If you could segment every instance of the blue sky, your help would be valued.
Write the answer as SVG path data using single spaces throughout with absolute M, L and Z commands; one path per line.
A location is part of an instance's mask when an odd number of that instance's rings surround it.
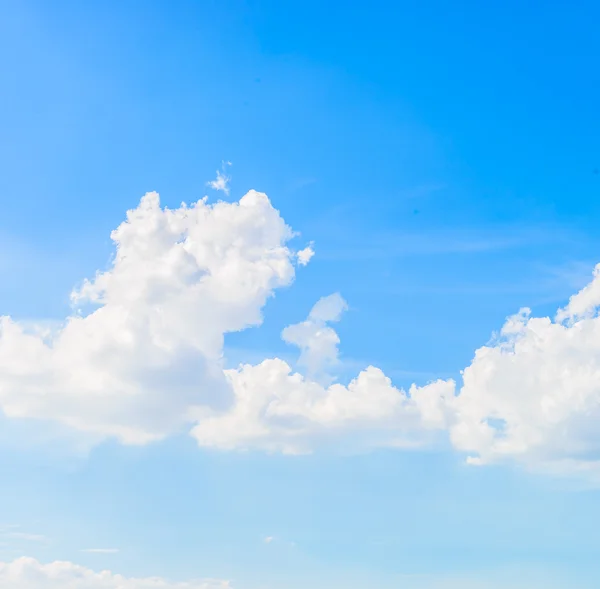
M 600 274 L 592 276 L 600 255 L 600 154 L 598 9 L 592 2 L 489 6 L 473 2 L 330 3 L 253 1 L 197 2 L 7 2 L 0 2 L 0 314 L 27 332 L 50 328 L 53 334 L 34 340 L 0 328 L 0 580 L 28 589 L 27 566 L 53 589 L 54 561 L 127 576 L 126 589 L 147 589 L 145 578 L 159 576 L 164 589 L 227 586 L 210 584 L 175 585 L 191 579 L 230 579 L 232 589 L 331 589 L 590 588 L 600 576 L 595 522 L 599 516 L 596 424 L 600 414 Z M 152 190 L 171 211 L 209 195 L 202 217 L 188 221 L 170 253 L 185 239 L 199 272 L 215 277 L 209 293 L 161 245 L 166 237 L 145 216 L 120 245 L 125 262 L 116 257 L 111 234 Z M 240 399 L 274 395 L 267 410 L 248 419 Z M 333 293 L 341 293 L 345 306 L 317 318 L 312 306 Z M 390 389 L 375 372 L 357 394 L 349 383 L 373 365 L 398 388 Z M 75 310 L 69 294 L 91 280 L 91 306 Z M 159 340 L 141 330 L 154 321 L 157 304 L 168 315 Z M 301 385 L 286 377 L 280 364 L 260 364 L 276 357 L 304 376 Z M 70 335 L 61 322 L 73 314 L 90 326 Z M 229 178 L 221 192 L 210 189 L 217 170 Z M 504 324 L 523 307 L 531 308 L 531 318 Z M 305 267 L 296 254 L 308 246 L 316 253 Z M 280 336 L 289 325 L 302 326 L 293 342 Z M 90 576 L 83 589 L 113 589 Z M 269 195 L 267 201 L 252 197 L 236 205 L 250 189 Z M 281 235 L 280 217 L 299 235 Z M 198 242 L 218 258 L 203 259 Z M 108 287 L 93 277 L 106 270 Z M 471 454 L 487 464 L 466 465 Z M 168 218 L 158 207 L 152 219 Z

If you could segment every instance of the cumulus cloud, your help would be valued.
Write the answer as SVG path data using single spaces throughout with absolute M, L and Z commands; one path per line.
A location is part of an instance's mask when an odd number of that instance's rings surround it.
M 6 316 L 0 318 L 0 407 L 6 416 L 51 419 L 101 437 L 111 436 L 132 444 L 146 443 L 176 432 L 209 409 L 224 409 L 233 397 L 222 369 L 223 335 L 262 323 L 261 308 L 276 289 L 290 284 L 294 278 L 294 253 L 286 245 L 293 234 L 265 195 L 251 190 L 239 202 L 208 204 L 206 199 L 172 210 L 160 208 L 158 193 L 148 193 L 111 235 L 117 249 L 111 268 L 86 281 L 72 293 L 72 302 L 80 308 L 52 333 L 27 327 Z
M 482 464 L 510 459 L 536 469 L 542 468 L 555 472 L 597 473 L 600 463 L 600 349 L 600 268 L 598 264 L 591 282 L 571 298 L 555 317 L 533 317 L 528 308 L 509 318 L 491 343 L 476 350 L 473 361 L 462 372 L 462 384 L 458 388 L 453 380 L 439 380 L 421 387 L 414 385 L 406 392 L 395 387 L 380 369 L 369 366 L 347 385 L 325 383 L 309 375 L 324 365 L 330 366 L 337 360 L 339 339 L 327 322 L 338 319 L 346 305 L 339 295 L 322 299 L 313 309 L 306 321 L 286 328 L 282 337 L 301 348 L 300 362 L 308 369 L 308 376 L 296 372 L 284 360 L 272 359 L 225 372 L 236 397 L 233 409 L 225 414 L 203 420 L 192 431 L 202 445 L 224 447 L 259 447 L 287 452 L 305 452 L 334 436 L 345 441 L 348 433 L 362 446 L 418 446 L 436 438 L 435 432 L 447 432 L 452 447 L 468 456 L 469 462 Z
M 305 321 L 285 328 L 281 338 L 300 349 L 299 366 L 306 368 L 306 375 L 296 371 L 286 362 L 277 358 L 267 359 L 257 365 L 247 364 L 224 372 L 235 396 L 235 402 L 229 411 L 204 417 L 191 432 L 200 445 L 225 449 L 254 448 L 287 453 L 304 453 L 312 451 L 316 445 L 332 440 L 365 448 L 385 446 L 408 447 L 420 446 L 434 438 L 437 431 L 445 429 L 449 425 L 451 399 L 455 389 L 454 381 L 439 380 L 421 387 L 414 385 L 407 392 L 394 386 L 391 381 L 378 367 L 367 366 L 347 385 L 337 384 L 327 370 L 337 364 L 339 338 L 336 332 L 328 323 L 338 321 L 347 307 L 345 300 L 337 293 L 321 299 L 314 305 Z
M 395 388 L 379 368 L 367 367 L 348 385 L 334 384 L 329 371 L 337 362 L 339 337 L 329 324 L 338 320 L 347 306 L 339 293 L 319 300 L 305 321 L 284 329 L 283 340 L 300 348 L 299 367 L 307 371 L 304 376 L 278 358 L 223 371 L 223 344 L 225 334 L 261 324 L 263 306 L 276 289 L 292 283 L 297 255 L 286 245 L 294 235 L 265 195 L 251 190 L 239 202 L 208 204 L 207 199 L 172 210 L 161 208 L 157 193 L 148 193 L 111 235 L 117 249 L 111 267 L 85 282 L 71 294 L 77 311 L 56 329 L 36 329 L 7 317 L 0 318 L 0 406 L 7 417 L 51 419 L 102 438 L 115 437 L 127 444 L 143 444 L 189 428 L 201 445 L 223 448 L 256 448 L 292 452 L 309 451 L 319 438 L 357 431 L 365 435 L 367 444 L 412 443 L 431 425 L 440 428 L 439 402 L 428 398 L 452 387 L 451 382 L 412 388 L 411 395 Z
M 311 452 L 316 445 L 333 439 L 366 448 L 387 446 L 410 447 L 422 445 L 433 437 L 434 431 L 446 428 L 448 397 L 454 393 L 454 382 L 440 380 L 421 387 L 412 386 L 408 395 L 404 390 L 396 388 L 380 369 L 369 366 L 347 385 L 336 383 L 326 386 L 295 371 L 285 361 L 276 358 L 265 360 L 257 365 L 242 365 L 237 369 L 225 371 L 237 400 L 230 411 L 202 419 L 191 432 L 201 446 L 229 449 L 242 448 L 260 448 L 268 451 L 294 454 Z
M 12 589 L 232 589 L 229 581 L 215 580 L 202 580 L 182 582 L 172 582 L 158 577 L 142 578 L 125 577 L 106 570 L 97 572 L 71 562 L 59 561 L 43 564 L 32 558 L 23 557 L 10 562 L 0 562 L 0 586 Z
M 530 309 L 524 309 L 508 319 L 494 342 L 477 350 L 473 361 L 463 372 L 463 385 L 453 404 L 454 422 L 450 430 L 451 440 L 457 449 L 473 454 L 473 462 L 484 462 L 514 458 L 533 465 L 584 469 L 600 465 L 600 435 L 598 428 L 600 417 L 600 318 L 597 313 L 600 306 L 600 265 L 597 265 L 591 282 L 571 298 L 567 306 L 557 312 L 556 317 L 532 317 Z
M 209 204 L 206 199 L 171 210 L 161 208 L 157 193 L 148 193 L 112 234 L 116 252 L 110 268 L 83 282 L 72 294 L 74 313 L 62 323 L 21 323 L 9 317 L 0 317 L 0 408 L 7 417 L 51 419 L 99 438 L 114 437 L 128 444 L 143 444 L 182 431 L 190 431 L 201 446 L 225 449 L 255 449 L 293 453 L 307 452 L 329 441 L 366 448 L 386 446 L 414 447 L 442 438 L 479 464 L 512 458 L 531 465 L 591 469 L 599 465 L 600 435 L 596 426 L 600 415 L 600 264 L 591 281 L 552 317 L 533 317 L 528 308 L 509 318 L 493 341 L 475 351 L 473 362 L 463 371 L 461 386 L 448 379 L 400 390 L 377 366 L 366 366 L 347 384 L 336 382 L 340 340 L 333 326 L 348 306 L 339 293 L 320 299 L 302 322 L 284 328 L 281 339 L 300 350 L 294 366 L 276 357 L 224 371 L 224 335 L 261 324 L 263 307 L 276 290 L 294 282 L 295 268 L 311 258 L 288 247 L 294 234 L 265 195 L 252 190 L 237 202 Z

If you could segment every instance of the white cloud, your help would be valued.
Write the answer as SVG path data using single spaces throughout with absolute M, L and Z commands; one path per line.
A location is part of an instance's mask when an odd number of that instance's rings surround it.
M 84 553 L 97 554 L 115 554 L 119 552 L 120 551 L 116 548 L 91 548 L 87 549 L 83 549 L 80 551 Z
M 531 468 L 575 472 L 596 476 L 600 473 L 600 434 L 597 427 L 600 418 L 600 264 L 591 282 L 571 298 L 567 306 L 557 312 L 556 318 L 533 317 L 527 309 L 509 318 L 493 342 L 478 349 L 472 362 L 463 372 L 463 385 L 458 391 L 453 381 L 437 381 L 422 387 L 412 386 L 407 393 L 394 387 L 380 369 L 369 365 L 347 386 L 336 384 L 324 385 L 319 380 L 296 373 L 287 363 L 277 359 L 266 360 L 257 365 L 246 365 L 226 373 L 237 398 L 233 409 L 226 414 L 207 418 L 196 426 L 193 433 L 202 445 L 226 448 L 258 447 L 273 451 L 305 452 L 333 437 L 347 441 L 349 437 L 362 446 L 411 446 L 427 442 L 436 430 L 446 430 L 455 449 L 468 455 L 472 463 L 485 463 L 509 459 L 518 461 Z M 337 359 L 338 336 L 326 321 L 339 318 L 343 300 L 327 297 L 316 305 L 306 321 L 283 330 L 283 338 L 301 348 L 301 362 L 314 372 L 320 361 L 331 364 Z
M 308 453 L 317 445 L 333 439 L 364 448 L 384 446 L 409 447 L 420 446 L 433 438 L 436 431 L 445 429 L 449 422 L 450 399 L 454 392 L 454 382 L 438 380 L 421 387 L 413 385 L 408 393 L 393 386 L 390 379 L 378 368 L 368 365 L 346 386 L 335 382 L 326 371 L 337 363 L 339 336 L 327 323 L 339 320 L 348 305 L 338 293 L 319 299 L 305 321 L 285 328 L 281 334 L 285 341 L 301 348 L 299 364 L 307 369 L 307 377 L 294 371 L 288 363 L 278 358 L 267 359 L 256 365 L 247 364 L 224 372 L 235 396 L 235 401 L 230 411 L 203 417 L 191 432 L 200 445 L 225 449 L 254 448 L 287 453 Z
M 251 190 L 239 202 L 208 205 L 205 199 L 173 210 L 161 209 L 157 193 L 148 193 L 111 235 L 117 249 L 112 267 L 72 292 L 74 304 L 95 306 L 88 314 L 76 312 L 50 335 L 25 327 L 9 317 L 0 317 L 0 407 L 7 417 L 51 419 L 101 437 L 111 436 L 132 444 L 146 443 L 180 430 L 211 408 L 225 408 L 233 396 L 222 370 L 223 335 L 262 323 L 261 309 L 276 289 L 290 284 L 294 278 L 293 253 L 286 244 L 293 234 L 265 195 Z
M 495 341 L 477 350 L 471 364 L 464 370 L 462 386 L 458 391 L 454 382 L 441 380 L 403 390 L 396 387 L 378 367 L 365 366 L 349 384 L 336 383 L 334 371 L 338 358 L 339 337 L 330 324 L 340 318 L 347 305 L 340 295 L 325 297 L 314 306 L 306 320 L 283 329 L 282 339 L 299 348 L 298 370 L 277 357 L 223 371 L 223 343 L 225 334 L 261 324 L 264 304 L 277 289 L 291 284 L 301 258 L 287 246 L 294 234 L 265 195 L 251 190 L 239 202 L 208 205 L 206 199 L 173 210 L 161 209 L 157 193 L 148 193 L 112 235 L 117 249 L 113 265 L 74 291 L 71 299 L 81 308 L 60 325 L 23 323 L 0 317 L 0 408 L 8 418 L 36 418 L 53 420 L 100 438 L 115 437 L 125 443 L 142 444 L 181 431 L 190 431 L 200 445 L 227 449 L 253 448 L 294 453 L 311 451 L 316 446 L 333 440 L 348 447 L 419 446 L 445 434 L 457 450 L 471 455 L 474 462 L 490 462 L 509 458 L 546 468 L 589 470 L 600 466 L 600 435 L 596 426 L 600 416 L 600 264 L 591 280 L 553 319 L 532 317 L 527 309 L 508 319 Z
M 600 465 L 600 434 L 598 428 L 600 416 L 600 318 L 597 313 L 600 302 L 600 265 L 597 265 L 592 281 L 571 299 L 565 308 L 559 310 L 554 320 L 548 317 L 532 317 L 528 308 L 507 320 L 495 342 L 476 351 L 474 360 L 464 372 L 464 384 L 454 403 L 455 417 L 450 432 L 455 448 L 472 453 L 476 462 L 487 462 L 511 457 L 537 467 L 560 468 L 585 470 Z
M 230 583 L 226 581 L 214 580 L 202 580 L 183 582 L 172 582 L 158 577 L 142 578 L 136 578 L 126 577 L 106 571 L 97 572 L 70 562 L 60 561 L 43 564 L 32 558 L 21 557 L 11 562 L 0 562 L 0 586 L 12 589 L 231 589 Z
M 227 174 L 227 168 L 231 166 L 231 162 L 223 162 L 221 170 L 217 170 L 216 173 L 217 175 L 215 179 L 207 183 L 208 186 L 217 191 L 222 191 L 228 196 L 230 192 L 229 184 L 232 178 Z
M 437 381 L 422 387 L 412 386 L 409 394 L 395 387 L 380 369 L 370 365 L 346 386 L 337 383 L 325 386 L 296 372 L 283 359 L 266 359 L 258 365 L 245 365 L 225 372 L 237 399 L 230 411 L 202 419 L 192 431 L 200 445 L 225 449 L 244 448 L 256 448 L 287 453 L 309 453 L 317 444 L 326 442 L 332 438 L 350 443 L 349 434 L 360 447 L 397 446 L 406 447 L 420 445 L 431 438 L 434 431 L 446 427 L 447 421 L 446 409 L 448 396 L 453 394 L 455 384 L 451 381 Z
M 593 274 L 593 279 L 577 293 L 570 297 L 568 305 L 564 309 L 560 309 L 557 314 L 556 320 L 560 322 L 568 321 L 572 323 L 578 319 L 589 318 L 593 317 L 597 313 L 600 302 L 600 263 L 595 268 Z
M 314 306 L 306 320 L 300 323 L 286 327 L 282 333 L 282 339 L 287 343 L 297 346 L 301 351 L 298 364 L 308 369 L 308 376 L 327 382 L 332 380 L 326 372 L 330 368 L 336 365 L 338 361 L 338 345 L 340 341 L 336 332 L 326 324 L 333 321 L 339 321 L 343 312 L 347 309 L 347 302 L 337 293 L 326 297 L 321 298 Z
M 309 451 L 319 439 L 358 431 L 369 445 L 417 443 L 429 426 L 440 427 L 439 416 L 430 410 L 438 402 L 427 398 L 452 385 L 437 383 L 413 390 L 411 397 L 394 387 L 379 369 L 367 366 L 348 386 L 332 383 L 327 371 L 337 360 L 338 335 L 327 323 L 338 320 L 347 304 L 338 294 L 323 298 L 313 308 L 306 321 L 283 330 L 283 338 L 301 348 L 300 364 L 309 370 L 306 377 L 294 372 L 286 362 L 275 358 L 234 370 L 223 370 L 223 334 L 262 323 L 261 308 L 277 288 L 291 284 L 294 277 L 294 254 L 285 244 L 294 235 L 264 194 L 251 191 L 237 203 L 207 204 L 206 200 L 173 210 L 161 209 L 157 193 L 148 193 L 112 235 L 117 251 L 111 268 L 85 283 L 71 295 L 75 305 L 97 305 L 89 314 L 74 314 L 52 333 L 24 327 L 8 317 L 0 318 L 0 405 L 6 416 L 51 419 L 100 437 L 116 437 L 125 443 L 142 444 L 191 427 L 199 444 L 224 448 L 257 448 L 293 452 Z
M 298 262 L 301 266 L 306 266 L 310 261 L 315 254 L 312 243 L 303 249 L 297 252 L 297 256 Z

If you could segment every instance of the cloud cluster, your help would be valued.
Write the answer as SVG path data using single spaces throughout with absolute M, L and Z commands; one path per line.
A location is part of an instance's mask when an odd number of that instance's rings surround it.
M 473 361 L 463 372 L 464 383 L 453 405 L 455 416 L 450 432 L 452 442 L 457 449 L 473 453 L 475 461 L 487 462 L 510 457 L 532 464 L 550 467 L 560 465 L 571 468 L 591 468 L 599 464 L 600 456 L 600 338 L 600 265 L 597 265 L 591 282 L 571 298 L 567 306 L 558 311 L 554 319 L 547 317 L 532 317 L 529 309 L 522 309 L 518 314 L 508 318 L 494 342 L 477 350 Z
M 233 398 L 222 369 L 223 335 L 262 323 L 261 308 L 276 289 L 290 284 L 294 278 L 294 253 L 286 245 L 293 234 L 265 195 L 251 190 L 239 202 L 208 204 L 206 199 L 171 210 L 161 208 L 157 193 L 148 193 L 111 235 L 117 249 L 112 266 L 81 285 L 72 295 L 72 301 L 80 308 L 57 329 L 51 330 L 24 325 L 6 316 L 0 318 L 0 407 L 7 417 L 28 417 L 57 420 L 69 426 L 102 437 L 111 436 L 131 444 L 146 443 L 178 431 L 206 410 L 226 408 Z
M 222 370 L 224 334 L 260 324 L 262 307 L 277 288 L 291 284 L 295 273 L 293 262 L 299 258 L 286 244 L 294 234 L 264 194 L 251 191 L 235 203 L 208 204 L 206 199 L 174 210 L 161 209 L 157 193 L 148 193 L 111 236 L 117 248 L 112 266 L 72 292 L 72 301 L 81 309 L 53 332 L 23 325 L 7 317 L 0 318 L 0 405 L 6 416 L 51 419 L 102 438 L 114 437 L 128 444 L 143 444 L 189 428 L 200 445 L 225 449 L 254 448 L 296 453 L 309 451 L 321 440 L 354 432 L 368 445 L 417 444 L 431 425 L 439 426 L 438 399 L 451 390 L 453 384 L 438 382 L 406 393 L 395 388 L 381 370 L 368 366 L 347 386 L 335 383 L 329 371 L 337 362 L 339 337 L 328 324 L 339 319 L 347 304 L 338 294 L 320 299 L 305 321 L 284 329 L 282 339 L 300 349 L 299 365 L 307 370 L 305 377 L 277 357 L 233 370 Z
M 158 195 L 150 192 L 111 235 L 117 249 L 112 266 L 81 285 L 71 296 L 77 309 L 59 328 L 20 323 L 8 317 L 0 317 L 0 407 L 6 416 L 51 419 L 100 438 L 115 437 L 125 443 L 142 444 L 181 431 L 190 431 L 200 445 L 225 449 L 258 449 L 296 453 L 333 441 L 363 448 L 420 446 L 445 437 L 453 447 L 480 464 L 510 458 L 529 464 L 566 465 L 583 469 L 596 467 L 600 446 L 596 425 L 600 414 L 600 265 L 591 282 L 552 317 L 533 317 L 527 308 L 509 318 L 493 341 L 477 350 L 458 387 L 453 380 L 441 380 L 403 390 L 395 387 L 380 369 L 368 365 L 347 384 L 336 383 L 335 370 L 339 360 L 339 338 L 331 324 L 339 320 L 347 305 L 339 294 L 323 298 L 313 307 L 306 320 L 283 329 L 282 339 L 300 350 L 296 368 L 277 357 L 227 370 L 222 369 L 224 335 L 261 324 L 264 304 L 277 289 L 293 283 L 296 265 L 306 265 L 314 253 L 311 246 L 295 253 L 288 245 L 294 234 L 265 195 L 251 190 L 237 202 L 209 204 L 206 200 L 172 210 L 161 208 Z
M 0 562 L 0 586 L 12 589 L 231 589 L 230 583 L 226 581 L 214 580 L 203 580 L 183 582 L 172 582 L 158 577 L 146 578 L 136 578 L 126 577 L 106 571 L 96 572 L 82 566 L 67 561 L 57 561 L 47 564 L 43 564 L 32 558 L 23 557 L 7 563 Z
M 445 428 L 447 397 L 453 394 L 455 384 L 451 381 L 437 381 L 421 387 L 412 386 L 409 394 L 393 386 L 389 378 L 378 368 L 370 366 L 363 370 L 347 386 L 335 383 L 326 387 L 293 371 L 289 364 L 280 359 L 266 359 L 258 365 L 247 365 L 225 372 L 237 398 L 231 411 L 202 419 L 191 432 L 200 445 L 226 449 L 253 448 L 290 453 L 305 453 L 332 439 L 345 442 L 350 447 L 372 448 L 385 446 L 406 447 L 420 446 L 432 438 L 433 431 Z
M 286 327 L 282 333 L 283 340 L 301 349 L 298 364 L 305 369 L 305 374 L 296 371 L 286 362 L 277 358 L 267 359 L 256 365 L 247 364 L 224 372 L 236 398 L 230 411 L 203 417 L 191 432 L 201 446 L 216 447 L 223 449 L 252 448 L 289 453 L 305 453 L 331 441 L 344 444 L 347 448 L 402 447 L 420 446 L 434 439 L 436 431 L 445 429 L 449 421 L 449 408 L 455 387 L 454 382 L 439 380 L 420 387 L 413 385 L 408 393 L 393 386 L 392 381 L 378 368 L 369 365 L 347 385 L 338 384 L 329 371 L 337 365 L 339 337 L 329 323 L 338 321 L 348 306 L 338 293 L 319 299 L 305 321 Z

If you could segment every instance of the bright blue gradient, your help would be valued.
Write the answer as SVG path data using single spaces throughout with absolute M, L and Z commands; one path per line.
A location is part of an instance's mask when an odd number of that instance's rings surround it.
M 550 314 L 588 280 L 593 265 L 600 260 L 600 131 L 599 6 L 593 2 L 565 3 L 398 2 L 152 1 L 99 2 L 3 0 L 0 5 L 0 311 L 23 319 L 60 319 L 68 313 L 70 288 L 108 263 L 111 252 L 110 233 L 147 190 L 156 190 L 170 207 L 202 197 L 222 160 L 232 160 L 232 200 L 251 188 L 266 192 L 289 224 L 315 245 L 317 255 L 292 286 L 267 303 L 263 327 L 232 335 L 226 341 L 230 362 L 288 352 L 278 335 L 285 325 L 302 320 L 318 297 L 340 291 L 351 307 L 339 326 L 345 380 L 369 362 L 381 367 L 399 385 L 458 375 L 506 317 L 524 306 Z M 83 458 L 59 443 L 22 447 L 23 430 L 4 419 L 0 459 L 0 519 L 48 536 L 49 542 L 0 547 L 0 560 L 11 560 L 14 551 L 140 575 L 234 577 L 239 587 L 342 589 L 414 587 L 400 575 L 429 573 L 435 577 L 426 589 L 445 576 L 494 579 L 507 570 L 509 586 L 531 574 L 530 587 L 592 587 L 599 576 L 597 523 L 600 513 L 599 493 L 508 468 L 470 468 L 454 454 L 387 452 L 352 457 L 318 453 L 310 458 L 200 452 L 190 440 L 173 440 L 138 450 L 105 444 Z M 116 555 L 80 554 L 90 544 L 119 545 Z

